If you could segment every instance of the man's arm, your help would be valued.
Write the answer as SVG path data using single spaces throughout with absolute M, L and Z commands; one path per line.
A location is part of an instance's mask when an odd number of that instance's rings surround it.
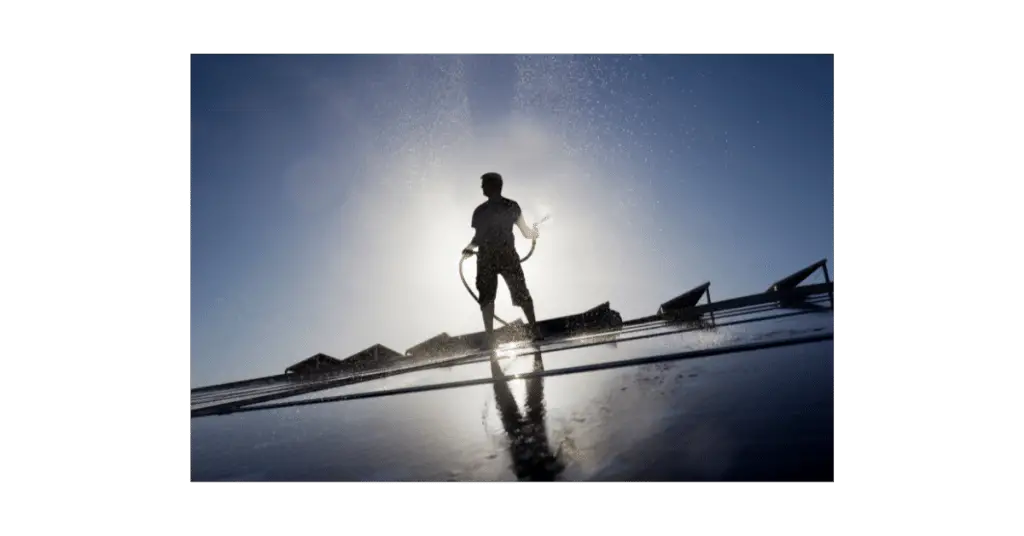
M 473 235 L 473 240 L 470 240 L 468 245 L 462 250 L 462 256 L 467 257 L 476 254 L 476 250 L 473 249 L 474 247 L 479 248 L 479 244 L 476 239 L 476 235 Z
M 539 231 L 536 225 L 531 228 L 527 225 L 524 217 L 521 212 L 516 222 L 516 223 L 524 237 L 531 240 L 536 240 L 539 236 Z
M 462 254 L 467 257 L 473 255 L 475 252 L 473 248 L 479 246 L 478 236 L 479 232 L 477 228 L 477 220 L 479 208 L 472 213 L 471 225 L 474 229 L 474 235 L 468 245 L 463 249 Z

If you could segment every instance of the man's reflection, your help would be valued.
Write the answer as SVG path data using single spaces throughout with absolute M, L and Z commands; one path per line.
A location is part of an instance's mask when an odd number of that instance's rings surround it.
M 490 360 L 497 409 L 504 428 L 509 439 L 514 472 L 519 480 L 542 481 L 553 481 L 564 468 L 557 455 L 552 453 L 548 441 L 545 422 L 546 411 L 544 405 L 543 378 L 526 378 L 526 404 L 522 415 L 502 371 L 495 358 Z M 541 354 L 538 350 L 534 354 L 533 371 L 543 371 L 543 363 Z

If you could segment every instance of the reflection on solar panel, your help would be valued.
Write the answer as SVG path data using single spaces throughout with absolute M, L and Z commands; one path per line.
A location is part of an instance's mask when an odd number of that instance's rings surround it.
M 403 356 L 379 344 L 356 355 L 360 359 L 337 360 L 321 353 L 300 363 L 308 372 L 301 374 L 290 372 L 283 375 L 193 389 L 191 400 L 192 417 L 198 417 L 411 393 L 432 390 L 450 389 L 500 381 L 492 377 L 374 389 L 338 394 L 329 391 L 348 386 L 373 385 L 375 381 L 425 371 L 517 357 L 541 351 L 545 356 L 571 350 L 686 334 L 712 332 L 725 335 L 712 345 L 678 348 L 673 352 L 561 367 L 555 358 L 544 370 L 516 377 L 580 374 L 593 371 L 831 340 L 833 331 L 763 330 L 738 329 L 753 324 L 768 325 L 786 318 L 832 312 L 833 304 L 833 284 L 829 279 L 826 262 L 822 260 L 774 283 L 767 292 L 718 302 L 711 302 L 709 281 L 661 305 L 656 315 L 623 322 L 605 303 L 580 315 L 540 322 L 548 337 L 541 345 L 515 341 L 519 334 L 512 325 L 503 335 L 506 342 L 495 351 L 472 349 L 480 334 L 452 337 L 442 334 L 412 348 Z M 825 283 L 798 286 L 819 269 L 824 273 Z M 387 358 L 374 360 L 380 354 Z M 706 304 L 697 305 L 705 297 Z

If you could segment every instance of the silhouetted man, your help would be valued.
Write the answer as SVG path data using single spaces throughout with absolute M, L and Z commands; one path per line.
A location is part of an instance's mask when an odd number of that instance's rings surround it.
M 540 235 L 536 225 L 532 228 L 528 227 L 518 203 L 501 195 L 503 181 L 500 174 L 491 172 L 481 176 L 483 194 L 489 199 L 475 209 L 471 224 L 476 234 L 462 253 L 467 256 L 474 254 L 473 246 L 477 247 L 477 269 L 476 284 L 489 346 L 493 346 L 494 341 L 493 332 L 494 306 L 499 274 L 503 277 L 510 292 L 513 304 L 523 309 L 532 330 L 535 339 L 539 339 L 532 298 L 529 292 L 514 241 L 513 226 L 518 226 L 523 236 L 530 240 L 535 239 Z

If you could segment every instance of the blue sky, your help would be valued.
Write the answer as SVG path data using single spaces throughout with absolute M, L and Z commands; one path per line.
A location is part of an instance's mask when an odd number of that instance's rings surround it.
M 709 279 L 715 299 L 762 291 L 774 280 L 823 257 L 833 258 L 833 62 L 829 56 L 192 56 L 191 383 L 195 386 L 281 372 L 287 366 L 319 351 L 341 358 L 378 342 L 399 351 L 443 331 L 453 334 L 481 330 L 479 310 L 458 279 L 459 252 L 473 235 L 468 220 L 481 198 L 479 175 L 496 170 L 506 176 L 505 195 L 518 201 L 531 221 L 549 213 L 534 257 L 524 267 L 540 318 L 575 313 L 607 300 L 627 318 L 650 314 L 666 299 Z M 521 317 L 501 284 L 496 313 L 507 319 Z M 529 244 L 518 235 L 520 252 Z

